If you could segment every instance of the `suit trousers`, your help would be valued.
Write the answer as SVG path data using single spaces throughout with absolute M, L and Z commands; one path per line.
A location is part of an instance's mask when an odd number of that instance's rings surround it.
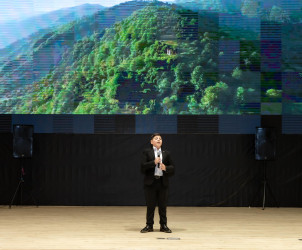
M 162 183 L 162 177 L 159 179 L 154 179 L 154 181 L 151 186 L 146 186 L 144 187 L 146 202 L 147 207 L 146 224 L 152 226 L 153 226 L 154 222 L 154 214 L 156 206 L 157 204 L 158 206 L 158 210 L 160 219 L 160 223 L 161 225 L 165 224 L 166 226 L 167 222 L 166 209 L 167 205 L 168 191 L 168 187 L 165 187 Z

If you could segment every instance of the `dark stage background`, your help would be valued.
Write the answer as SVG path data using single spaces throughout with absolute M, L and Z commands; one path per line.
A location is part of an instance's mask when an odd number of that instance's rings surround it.
M 140 158 L 142 150 L 149 145 L 149 136 L 134 134 L 34 134 L 34 152 L 33 159 L 24 159 L 25 179 L 23 204 L 33 204 L 26 191 L 31 190 L 40 205 L 144 205 L 143 184 L 143 176 L 140 172 Z M 262 194 L 257 192 L 261 182 L 264 162 L 255 160 L 255 135 L 187 134 L 163 135 L 165 148 L 171 151 L 176 167 L 175 176 L 171 178 L 169 205 L 176 206 L 248 206 L 256 192 L 256 199 L 253 206 L 261 206 Z M 277 160 L 267 162 L 267 175 L 271 188 L 280 206 L 287 207 L 301 207 L 302 189 L 302 135 L 285 135 L 278 132 L 277 139 Z M 0 183 L 1 191 L 0 204 L 9 204 L 19 181 L 21 161 L 12 157 L 13 137 L 11 133 L 1 133 L 0 138 Z M 272 199 L 269 195 L 265 206 L 273 206 Z M 20 204 L 20 196 L 13 203 Z

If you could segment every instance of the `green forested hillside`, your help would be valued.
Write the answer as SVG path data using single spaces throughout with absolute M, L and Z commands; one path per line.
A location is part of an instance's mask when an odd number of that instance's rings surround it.
M 187 114 L 256 113 L 260 111 L 249 108 L 256 102 L 260 102 L 260 93 L 259 78 L 255 77 L 255 69 L 259 69 L 260 59 L 259 47 L 244 38 L 240 39 L 240 49 L 239 53 L 241 65 L 234 68 L 231 72 L 223 74 L 219 73 L 219 58 L 224 55 L 223 48 L 219 48 L 219 40 L 223 39 L 227 40 L 230 36 L 218 28 L 217 19 L 213 18 L 211 14 L 197 13 L 170 5 L 159 4 L 153 3 L 106 29 L 93 29 L 94 33 L 89 33 L 89 24 L 84 37 L 65 47 L 58 64 L 46 69 L 51 71 L 41 79 L 30 85 L 16 96 L 1 101 L 1 109 L 8 113 L 59 114 L 63 113 L 86 114 L 115 114 L 119 113 L 148 114 Z M 67 37 L 70 29 L 66 26 L 52 35 L 61 41 Z M 36 53 L 41 52 L 47 42 L 54 42 L 48 38 L 36 44 Z M 243 35 L 249 35 L 246 31 Z
M 0 51 L 0 113 L 15 113 L 20 111 L 15 107 L 24 104 L 23 98 L 25 93 L 29 94 L 33 83 L 38 81 L 55 69 L 62 69 L 73 64 L 73 60 L 66 61 L 61 65 L 62 57 L 66 58 L 66 54 L 70 53 L 79 41 L 95 34 L 100 38 L 104 33 L 105 28 L 112 26 L 117 21 L 123 20 L 126 17 L 131 15 L 136 10 L 143 8 L 149 4 L 146 2 L 129 1 L 109 8 L 103 11 L 99 11 L 92 15 L 81 18 L 64 25 L 45 30 L 40 30 L 26 38 L 20 40 L 1 50 Z

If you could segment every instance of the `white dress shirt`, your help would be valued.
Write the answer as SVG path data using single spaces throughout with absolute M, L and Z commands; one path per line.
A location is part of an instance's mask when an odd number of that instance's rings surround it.
M 162 148 L 158 149 L 157 148 L 153 146 L 154 154 L 155 154 L 155 158 L 159 157 L 157 156 L 159 155 L 161 159 L 161 163 L 162 161 L 162 153 L 161 149 Z M 163 176 L 163 172 L 158 165 L 155 167 L 155 170 L 154 175 L 157 176 Z

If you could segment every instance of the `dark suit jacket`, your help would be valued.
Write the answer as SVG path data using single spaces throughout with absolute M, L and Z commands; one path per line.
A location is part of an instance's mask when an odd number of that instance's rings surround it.
M 144 180 L 144 184 L 148 186 L 153 184 L 154 178 L 154 173 L 156 165 L 154 164 L 155 157 L 153 148 L 149 148 L 144 150 L 142 155 L 141 162 L 141 170 L 144 175 L 145 175 Z M 169 177 L 173 175 L 174 173 L 174 165 L 169 152 L 165 150 L 162 150 L 162 154 L 163 160 L 162 158 L 163 165 L 164 163 L 166 167 L 166 171 L 163 171 L 163 176 L 162 178 L 164 187 L 169 185 Z

